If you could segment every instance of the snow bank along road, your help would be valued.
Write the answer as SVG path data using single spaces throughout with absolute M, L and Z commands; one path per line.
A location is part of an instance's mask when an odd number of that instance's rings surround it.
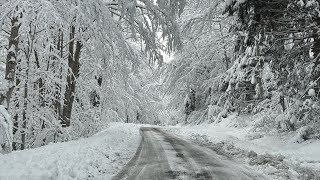
M 52 143 L 42 147 L 20 151 L 16 151 L 4 155 L 0 154 L 0 180 L 109 180 L 119 172 L 121 167 L 123 167 L 134 155 L 139 145 L 140 137 L 138 129 L 144 125 L 125 123 L 110 123 L 108 127 L 102 131 L 90 137 L 66 142 Z
M 140 132 L 142 139 L 140 145 L 135 155 L 125 167 L 113 178 L 114 180 L 123 179 L 141 179 L 145 180 L 166 179 L 204 179 L 227 180 L 266 179 L 264 176 L 260 175 L 247 167 L 220 155 L 217 154 L 213 151 L 207 148 L 198 146 L 185 141 L 174 136 L 157 128 L 141 127 Z

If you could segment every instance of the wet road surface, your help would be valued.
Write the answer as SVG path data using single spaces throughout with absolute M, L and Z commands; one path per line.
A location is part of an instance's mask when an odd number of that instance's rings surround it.
M 192 144 L 157 128 L 152 128 L 144 127 L 139 129 L 142 138 L 137 152 L 127 165 L 112 179 L 116 180 L 120 179 L 137 180 L 154 180 L 177 179 L 193 179 L 198 180 L 202 179 L 204 180 L 208 179 L 219 180 L 250 180 L 267 179 L 263 176 L 258 174 L 252 170 L 242 165 L 223 156 L 218 155 L 213 151 L 207 148 Z

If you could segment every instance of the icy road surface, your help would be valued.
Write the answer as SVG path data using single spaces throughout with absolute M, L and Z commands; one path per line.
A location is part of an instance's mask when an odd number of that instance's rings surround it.
M 122 179 L 160 180 L 167 179 L 204 179 L 229 180 L 266 179 L 264 176 L 260 175 L 247 167 L 217 154 L 213 151 L 207 148 L 198 146 L 178 138 L 157 128 L 140 127 L 140 132 L 142 139 L 139 147 L 135 155 L 131 160 L 113 179 L 117 180 Z

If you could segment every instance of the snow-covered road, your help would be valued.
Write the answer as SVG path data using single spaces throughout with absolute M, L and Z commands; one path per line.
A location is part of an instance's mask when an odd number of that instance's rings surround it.
M 152 180 L 175 179 L 205 179 L 230 180 L 265 179 L 265 177 L 255 172 L 251 169 L 227 158 L 219 155 L 213 151 L 205 147 L 201 147 L 190 143 L 157 128 L 151 128 L 143 127 L 139 130 L 142 137 L 140 145 L 134 157 L 118 175 L 112 179 L 133 179 L 144 180 L 148 179 Z

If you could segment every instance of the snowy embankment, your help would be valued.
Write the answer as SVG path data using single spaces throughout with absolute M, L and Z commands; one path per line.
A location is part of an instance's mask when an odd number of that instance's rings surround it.
M 91 137 L 74 141 L 60 143 L 50 144 L 46 146 L 34 149 L 13 152 L 6 155 L 0 155 L 0 180 L 43 180 L 50 179 L 67 180 L 72 179 L 76 180 L 89 179 L 101 180 L 110 179 L 127 163 L 134 154 L 139 144 L 140 138 L 139 129 L 142 125 L 117 123 L 111 123 L 109 128 Z
M 216 124 L 205 123 L 197 125 L 175 126 L 168 128 L 168 130 L 187 139 L 191 139 L 216 151 L 219 153 L 231 158 L 235 158 L 247 164 L 252 166 L 261 172 L 268 175 L 272 179 L 287 179 L 296 180 L 301 179 L 305 180 L 310 179 L 320 180 L 320 140 L 310 140 L 299 143 L 291 141 L 295 138 L 295 134 L 272 132 L 265 133 L 257 132 L 253 132 L 251 126 L 241 126 L 253 120 L 249 116 L 240 118 L 233 115 Z

